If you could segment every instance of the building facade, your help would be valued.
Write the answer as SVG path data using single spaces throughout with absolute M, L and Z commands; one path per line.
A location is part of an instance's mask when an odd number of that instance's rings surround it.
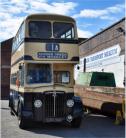
M 79 45 L 80 62 L 79 66 L 80 66 L 79 72 L 80 70 L 82 72 L 84 68 L 84 57 L 86 60 L 86 70 L 87 72 L 96 71 L 113 72 L 115 76 L 116 84 L 117 87 L 124 87 L 124 81 L 125 79 L 124 74 L 125 68 L 124 70 L 125 64 L 124 60 L 125 56 L 125 18 L 122 19 L 109 27 L 90 38 L 85 41 L 81 42 Z M 77 76 L 77 69 L 75 69 L 76 71 L 75 75 Z M 75 78 L 76 80 L 76 77 Z
M 11 60 L 11 54 L 12 42 L 13 38 L 6 40 L 2 42 L 1 43 L 1 99 L 7 99 L 9 95 L 10 89 L 10 76 Z

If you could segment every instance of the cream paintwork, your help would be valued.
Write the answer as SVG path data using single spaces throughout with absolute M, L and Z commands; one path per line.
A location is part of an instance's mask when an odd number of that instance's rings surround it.
M 24 54 L 26 55 L 30 55 L 32 56 L 34 60 L 56 60 L 60 61 L 58 60 L 64 60 L 62 59 L 50 59 L 38 58 L 37 55 L 38 52 L 49 52 L 47 51 L 46 50 L 46 43 L 39 43 L 41 42 L 35 43 L 36 42 L 32 43 L 26 43 L 25 50 Z M 77 44 L 65 44 L 61 43 L 59 44 L 60 46 L 60 51 L 58 52 L 63 52 L 68 53 L 68 59 L 64 59 L 65 61 L 67 60 L 71 60 L 73 56 L 74 57 L 78 57 L 79 56 L 78 53 L 79 53 Z
M 26 88 L 24 88 L 24 90 L 25 92 L 46 92 L 46 91 L 63 91 L 67 93 L 67 92 L 73 92 L 73 88 L 65 87 L 65 86 L 51 86 L 50 84 L 49 86 L 45 86 L 44 88 L 42 85 L 41 87 L 34 87 L 34 88 L 28 87 L 28 88 L 27 87 Z M 22 89 L 23 90 L 23 89 Z M 23 92 L 23 91 L 22 91 Z
M 62 86 L 54 85 L 47 84 L 46 86 L 37 86 L 39 87 L 35 86 L 36 87 L 33 86 L 29 87 L 31 86 L 27 87 L 21 87 L 20 85 L 19 89 L 16 85 L 11 85 L 10 89 L 21 92 L 22 93 L 27 92 L 31 93 L 32 92 L 37 92 L 35 93 L 39 92 L 43 93 L 41 92 L 52 91 L 63 91 L 67 93 L 68 92 L 73 92 L 74 91 L 73 87 L 71 88 L 66 86 Z
M 29 42 L 25 43 L 25 46 L 24 43 L 18 48 L 21 50 L 17 50 L 12 56 L 11 61 L 11 65 L 20 58 L 24 55 L 28 55 L 32 56 L 34 60 L 41 60 L 41 61 L 45 60 L 50 61 L 48 60 L 55 61 L 53 60 L 57 61 L 55 60 L 60 61 L 64 60 L 62 59 L 50 59 L 38 58 L 37 56 L 37 52 L 46 52 L 45 47 L 46 43 L 39 43 L 41 42 L 34 43 L 36 42 L 32 43 L 27 43 Z M 65 59 L 65 61 L 68 61 L 72 59 L 72 57 L 76 57 L 80 56 L 77 54 L 79 53 L 78 49 L 78 45 L 76 44 L 64 44 L 63 43 L 59 44 L 60 46 L 60 51 L 58 52 L 63 52 L 68 53 L 68 59 Z M 79 62 L 74 62 L 77 63 Z

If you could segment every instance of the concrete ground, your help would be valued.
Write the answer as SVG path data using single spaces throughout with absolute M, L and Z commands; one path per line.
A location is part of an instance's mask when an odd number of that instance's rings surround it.
M 125 126 L 123 125 L 118 126 L 114 125 L 114 122 L 115 120 L 105 116 L 99 115 L 90 114 L 83 117 L 83 119 L 81 127 L 77 129 L 74 129 L 62 124 L 44 124 L 46 125 L 39 124 L 35 124 L 30 128 L 26 130 L 19 129 L 17 121 L 17 119 L 15 116 L 11 116 L 9 110 L 8 105 L 8 101 L 6 100 L 2 100 L 1 103 L 1 137 L 4 138 L 125 138 Z

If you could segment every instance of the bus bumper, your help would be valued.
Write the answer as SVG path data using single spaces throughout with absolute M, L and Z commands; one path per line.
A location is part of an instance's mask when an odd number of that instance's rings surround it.
M 22 115 L 24 119 L 33 121 L 38 122 L 49 123 L 54 122 L 58 122 L 56 123 L 61 122 L 69 122 L 67 119 L 70 114 L 72 116 L 72 120 L 71 121 L 76 118 L 81 117 L 82 117 L 83 114 L 82 111 L 78 111 L 80 110 L 76 111 L 75 110 L 74 114 L 70 113 L 64 117 L 58 117 L 60 118 L 56 117 L 52 117 L 48 118 L 50 117 L 44 118 L 42 120 L 41 115 L 40 113 L 39 116 L 40 116 L 39 118 L 37 114 L 36 116 L 34 113 L 34 116 L 32 111 L 24 111 L 23 110 Z

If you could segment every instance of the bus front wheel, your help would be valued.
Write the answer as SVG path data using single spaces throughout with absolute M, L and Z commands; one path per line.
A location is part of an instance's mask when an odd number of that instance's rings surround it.
M 10 113 L 13 117 L 15 115 L 13 111 L 12 107 L 10 107 Z
M 19 103 L 18 108 L 18 122 L 19 128 L 24 129 L 26 128 L 26 121 L 22 116 L 22 107 L 21 103 Z
M 80 117 L 76 118 L 71 122 L 71 127 L 74 128 L 79 128 L 81 124 L 82 118 Z

